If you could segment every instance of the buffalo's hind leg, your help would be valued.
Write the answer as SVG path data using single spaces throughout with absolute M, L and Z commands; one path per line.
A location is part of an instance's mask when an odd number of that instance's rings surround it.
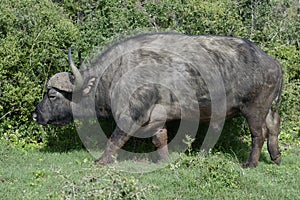
M 272 161 L 277 164 L 280 164 L 281 160 L 281 154 L 279 148 L 278 142 L 278 138 L 280 130 L 280 117 L 277 111 L 271 111 L 271 109 L 270 109 L 266 118 L 266 124 L 268 136 L 267 144 L 268 150 L 269 153 Z
M 252 141 L 251 152 L 249 157 L 247 161 L 243 166 L 244 168 L 251 167 L 256 167 L 258 164 L 258 162 L 264 142 L 266 135 L 265 119 L 267 111 L 259 109 L 256 109 L 252 107 L 252 108 L 243 111 L 243 113 L 247 120 L 250 129 Z
M 159 160 L 163 161 L 167 160 L 169 155 L 168 150 L 167 142 L 168 142 L 167 130 L 166 128 L 162 128 L 158 130 L 152 138 L 152 142 L 155 146 L 157 149 L 158 154 L 159 156 Z
M 267 142 L 268 151 L 272 160 L 277 164 L 280 164 L 281 160 L 281 154 L 279 148 L 278 141 L 278 137 L 280 129 L 280 117 L 278 113 L 270 110 L 265 110 L 260 107 L 260 109 L 254 107 L 254 108 L 250 109 L 245 112 L 243 112 L 246 118 L 251 132 L 252 142 L 252 147 L 251 152 L 246 164 L 243 165 L 243 167 L 255 167 L 257 166 L 261 151 L 265 138 L 268 137 Z

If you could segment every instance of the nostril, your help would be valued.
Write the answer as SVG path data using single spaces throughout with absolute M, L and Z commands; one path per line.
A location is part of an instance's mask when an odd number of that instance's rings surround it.
M 37 121 L 37 114 L 35 113 L 33 113 L 33 117 L 32 115 L 34 121 Z

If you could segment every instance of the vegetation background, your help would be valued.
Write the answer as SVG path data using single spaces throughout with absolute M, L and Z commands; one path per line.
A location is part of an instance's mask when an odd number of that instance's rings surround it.
M 282 119 L 282 125 L 280 139 L 280 144 L 283 148 L 294 147 L 299 147 L 300 143 L 300 46 L 300 6 L 297 0 L 267 0 L 263 1 L 249 0 L 211 0 L 207 1 L 189 0 L 87 0 L 2 0 L 0 6 L 0 128 L 1 164 L 7 163 L 7 155 L 18 155 L 22 158 L 22 153 L 33 150 L 39 150 L 37 157 L 41 156 L 41 149 L 56 152 L 69 152 L 74 149 L 83 149 L 73 125 L 65 127 L 41 127 L 32 121 L 32 112 L 38 102 L 42 99 L 46 82 L 53 74 L 63 71 L 69 71 L 67 56 L 67 48 L 71 47 L 82 54 L 82 58 L 92 53 L 95 47 L 103 48 L 120 38 L 142 32 L 176 31 L 181 33 L 197 35 L 202 34 L 213 34 L 240 37 L 249 39 L 281 62 L 284 72 L 284 89 L 280 111 Z M 230 151 L 233 144 L 228 141 L 227 137 L 249 140 L 249 132 L 243 130 L 244 120 L 239 118 L 230 122 L 225 128 L 225 137 L 216 148 L 216 152 L 226 149 Z M 131 186 L 136 179 L 113 173 L 119 185 L 117 188 L 122 188 L 122 181 Z M 48 176 L 46 170 L 34 171 L 35 182 Z M 192 165 L 198 159 L 185 157 L 179 164 L 186 166 L 186 159 Z M 236 185 L 240 185 L 233 181 L 241 176 L 238 172 L 236 177 L 226 177 Z M 220 162 L 218 166 L 222 166 L 226 170 L 231 170 L 228 164 Z M 98 186 L 97 177 L 89 179 L 93 185 Z M 136 193 L 145 188 L 125 188 Z M 67 197 L 73 191 L 62 190 L 67 194 L 58 194 Z M 0 182 L 6 182 L 2 175 L 0 170 Z M 179 173 L 184 173 L 185 168 L 179 168 Z M 207 165 L 213 168 L 215 163 Z M 112 178 L 109 171 L 107 176 Z

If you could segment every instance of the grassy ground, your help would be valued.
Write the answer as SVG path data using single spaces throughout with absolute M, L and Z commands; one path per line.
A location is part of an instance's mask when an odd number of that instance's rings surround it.
M 6 143 L 0 143 L 0 193 L 1 199 L 144 199 L 259 199 L 300 199 L 300 149 L 296 147 L 288 147 L 282 151 L 283 157 L 281 166 L 277 166 L 271 163 L 266 159 L 261 160 L 258 167 L 254 169 L 242 169 L 238 160 L 233 154 L 221 153 L 216 153 L 205 156 L 199 153 L 190 156 L 181 155 L 179 159 L 173 162 L 163 169 L 143 174 L 133 174 L 117 171 L 113 166 L 107 167 L 101 167 L 93 165 L 93 159 L 88 152 L 83 150 L 73 151 L 67 153 L 47 152 L 37 150 L 27 151 L 14 149 Z M 267 152 L 264 148 L 262 158 L 267 157 Z

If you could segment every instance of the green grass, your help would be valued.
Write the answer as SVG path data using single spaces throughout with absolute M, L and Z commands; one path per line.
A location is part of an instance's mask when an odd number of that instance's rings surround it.
M 300 149 L 296 147 L 288 147 L 282 151 L 283 157 L 282 164 L 278 167 L 265 159 L 261 160 L 258 167 L 254 169 L 241 169 L 239 160 L 232 154 L 218 152 L 205 156 L 200 153 L 193 155 L 180 155 L 180 158 L 160 170 L 142 174 L 135 174 L 116 171 L 115 166 L 105 167 L 94 166 L 92 155 L 83 150 L 79 150 L 63 153 L 34 150 L 27 151 L 14 148 L 7 143 L 0 143 L 0 193 L 1 199 L 300 199 Z M 264 148 L 262 157 L 267 157 L 267 152 Z M 133 161 L 126 161 L 127 164 L 136 165 Z M 150 165 L 146 161 L 143 165 Z
M 160 172 L 155 172 L 152 176 L 148 176 L 142 181 L 156 183 L 160 188 L 148 198 L 151 199 L 236 199 L 300 199 L 300 160 L 299 155 L 300 151 L 295 149 L 289 149 L 284 152 L 284 159 L 282 165 L 278 166 L 262 161 L 256 169 L 242 169 L 235 159 L 230 155 L 219 154 L 211 155 L 201 159 L 193 157 L 187 159 L 189 162 L 194 159 L 195 165 L 189 166 L 185 166 L 181 163 L 175 170 L 165 169 Z

